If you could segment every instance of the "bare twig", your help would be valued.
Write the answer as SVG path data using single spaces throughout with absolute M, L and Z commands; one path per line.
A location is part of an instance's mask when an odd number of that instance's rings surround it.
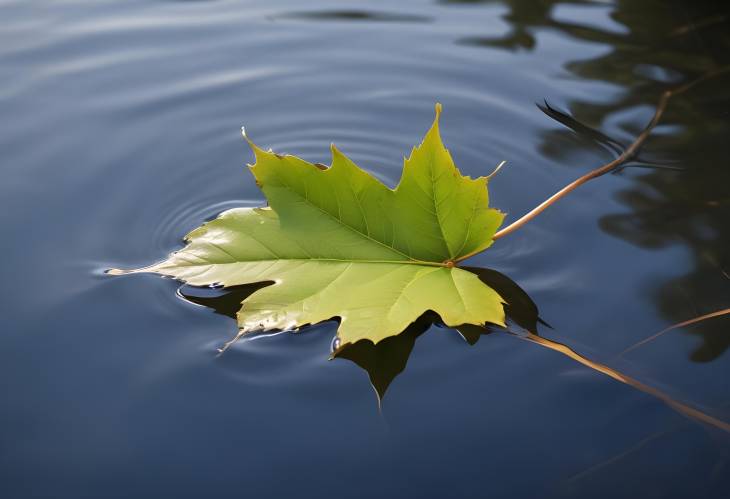
M 714 417 L 698 409 L 676 400 L 669 395 L 656 388 L 652 387 L 603 364 L 591 360 L 579 354 L 567 346 L 562 344 L 536 335 L 529 332 L 525 335 L 516 335 L 517 337 L 540 345 L 560 353 L 594 370 L 635 388 L 662 401 L 680 413 L 686 416 L 730 433 L 730 423 L 724 421 Z
M 522 217 L 496 233 L 493 238 L 495 240 L 507 235 L 518 229 L 541 213 L 547 208 L 586 182 L 610 172 L 627 162 L 635 158 L 638 152 L 664 114 L 670 98 L 685 92 L 696 85 L 720 74 L 730 71 L 730 66 L 725 66 L 700 77 L 676 88 L 667 90 L 661 94 L 653 117 L 644 129 L 628 147 L 615 159 L 591 171 L 565 186 Z M 474 255 L 466 255 L 459 260 L 462 260 Z
M 730 314 L 730 308 L 725 309 L 706 314 L 672 325 L 645 339 L 638 342 L 619 353 L 618 358 L 629 352 L 634 350 L 647 343 L 659 337 L 665 333 L 672 330 L 694 324 L 708 319 Z
M 596 464 L 581 472 L 574 475 L 566 481 L 569 483 L 573 483 L 583 479 L 602 469 L 603 469 L 616 463 L 646 446 L 657 439 L 667 435 L 676 430 L 676 428 L 669 430 L 662 430 L 654 433 L 641 440 L 631 447 L 601 462 Z

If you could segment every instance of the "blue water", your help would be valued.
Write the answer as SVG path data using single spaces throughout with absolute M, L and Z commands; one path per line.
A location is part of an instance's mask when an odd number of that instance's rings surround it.
M 387 184 L 397 183 L 404 157 L 431 123 L 434 102 L 443 103 L 442 135 L 461 171 L 472 176 L 488 174 L 501 159 L 509 162 L 491 182 L 490 202 L 516 219 L 566 183 L 612 158 L 614 153 L 546 116 L 534 105 L 545 100 L 616 140 L 628 144 L 650 119 L 661 92 L 730 63 L 730 22 L 723 2 L 460 1 L 327 1 L 0 0 L 0 277 L 0 377 L 4 385 L 0 418 L 0 493 L 3 498 L 316 497 L 694 497 L 721 498 L 730 495 L 730 434 L 685 415 L 661 400 L 590 369 L 561 354 L 502 332 L 489 335 L 470 348 L 454 330 L 433 327 L 418 339 L 404 373 L 394 380 L 381 407 L 365 372 L 346 360 L 327 361 L 336 323 L 238 343 L 220 357 L 216 349 L 237 333 L 234 320 L 180 297 L 176 281 L 143 275 L 109 277 L 103 270 L 144 266 L 181 247 L 184 234 L 227 208 L 266 203 L 244 166 L 253 157 L 238 132 L 242 124 L 259 145 L 327 164 L 331 142 Z M 672 331 L 619 359 L 619 351 L 677 322 L 730 306 L 730 75 L 714 77 L 671 101 L 663 122 L 641 152 L 645 160 L 683 170 L 632 168 L 593 181 L 469 262 L 503 272 L 528 293 L 550 326 L 539 333 L 657 388 L 678 401 L 730 423 L 730 319 L 726 316 Z

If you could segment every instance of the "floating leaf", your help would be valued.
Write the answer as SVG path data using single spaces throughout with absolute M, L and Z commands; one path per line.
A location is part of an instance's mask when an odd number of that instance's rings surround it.
M 244 299 L 237 318 L 242 334 L 259 330 L 290 329 L 339 317 L 338 340 L 343 346 L 365 338 L 375 343 L 401 332 L 427 311 L 436 312 L 449 327 L 464 324 L 504 324 L 503 299 L 472 272 L 456 267 L 456 263 L 489 247 L 504 215 L 488 206 L 487 177 L 469 178 L 460 173 L 441 141 L 438 124 L 440 108 L 437 104 L 435 121 L 421 144 L 406 158 L 402 177 L 396 189 L 391 189 L 360 168 L 332 145 L 332 165 L 328 168 L 291 156 L 264 151 L 249 141 L 257 160 L 250 168 L 270 204 L 266 208 L 228 210 L 186 236 L 187 246 L 160 263 L 132 272 L 151 272 L 168 275 L 195 286 L 218 284 L 225 287 L 268 282 L 272 283 Z

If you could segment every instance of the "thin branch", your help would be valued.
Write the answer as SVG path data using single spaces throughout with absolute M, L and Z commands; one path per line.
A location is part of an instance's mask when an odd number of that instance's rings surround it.
M 730 71 L 730 65 L 717 69 L 674 89 L 667 90 L 661 94 L 654 115 L 646 127 L 626 149 L 615 159 L 591 171 L 565 186 L 522 217 L 496 233 L 492 238 L 495 240 L 507 235 L 518 229 L 541 213 L 547 208 L 586 182 L 610 172 L 627 162 L 635 158 L 638 152 L 664 114 L 670 98 L 685 92 L 696 85 L 720 74 Z M 462 260 L 474 255 L 466 255 L 459 260 Z
M 598 471 L 616 463 L 635 452 L 641 449 L 648 444 L 676 430 L 677 429 L 671 430 L 663 430 L 656 432 L 641 440 L 631 447 L 599 463 L 594 465 L 583 471 L 574 475 L 566 481 L 569 483 L 574 483 Z
M 645 339 L 638 342 L 619 353 L 618 358 L 629 352 L 634 350 L 647 343 L 659 337 L 665 333 L 672 330 L 690 325 L 712 318 L 730 314 L 730 308 L 725 309 L 706 314 L 678 323 L 666 328 L 659 332 Z
M 529 332 L 525 335 L 514 335 L 519 338 L 535 343 L 560 353 L 594 370 L 635 388 L 662 401 L 680 413 L 688 417 L 710 425 L 730 433 L 730 423 L 724 421 L 705 413 L 700 410 L 678 401 L 667 394 L 656 388 L 652 387 L 603 364 L 591 360 L 579 354 L 565 345 L 536 335 Z

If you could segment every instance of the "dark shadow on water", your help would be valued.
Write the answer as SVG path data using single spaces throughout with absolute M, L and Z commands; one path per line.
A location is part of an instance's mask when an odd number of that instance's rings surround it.
M 346 345 L 332 354 L 333 358 L 347 359 L 366 371 L 380 399 L 382 399 L 391 383 L 404 369 L 417 339 L 433 325 L 442 325 L 438 315 L 429 311 L 413 323 L 401 334 L 387 338 L 376 344 L 368 340 L 362 340 L 354 344 Z M 494 270 L 474 267 L 464 267 L 464 269 L 474 273 L 486 284 L 494 289 L 506 302 L 504 309 L 508 322 L 537 335 L 538 323 L 544 323 L 539 317 L 538 308 L 529 296 L 513 281 L 506 276 Z M 186 299 L 194 303 L 208 307 L 218 313 L 235 319 L 242 302 L 251 294 L 270 283 L 232 287 L 225 290 L 184 286 L 180 289 L 180 294 Z M 485 326 L 463 325 L 455 328 L 471 346 L 481 337 L 502 328 L 496 326 Z
M 326 21 L 384 22 L 405 23 L 426 23 L 434 21 L 430 17 L 392 12 L 361 10 L 320 10 L 318 11 L 310 11 L 292 12 L 274 15 L 269 18 L 273 20 L 283 20 Z
M 397 336 L 385 339 L 376 345 L 369 341 L 362 340 L 352 345 L 348 345 L 333 354 L 336 358 L 344 358 L 350 360 L 368 372 L 372 384 L 381 400 L 392 382 L 405 368 L 409 357 L 417 338 L 435 324 L 440 324 L 440 318 L 432 312 L 428 312 L 411 325 L 405 332 Z M 474 267 L 464 267 L 464 269 L 473 272 L 486 284 L 493 288 L 506 301 L 505 312 L 508 321 L 536 334 L 539 317 L 538 308 L 529 296 L 513 281 L 506 276 L 494 270 Z M 468 344 L 473 345 L 483 336 L 502 328 L 491 325 L 483 327 L 472 325 L 462 325 L 454 328 L 462 335 Z
M 375 345 L 370 340 L 363 340 L 347 346 L 333 354 L 333 357 L 345 359 L 351 361 L 367 372 L 372 385 L 381 401 L 386 391 L 394 379 L 405 370 L 407 362 L 417 339 L 435 323 L 439 321 L 438 317 L 431 313 L 427 313 L 412 324 L 401 334 L 387 338 Z
M 536 104 L 539 109 L 548 116 L 574 132 L 577 135 L 586 140 L 604 148 L 612 155 L 612 159 L 617 159 L 629 145 L 608 136 L 604 133 L 580 122 L 568 113 L 554 107 L 545 100 L 544 104 Z M 684 171 L 682 167 L 670 164 L 665 164 L 672 162 L 665 160 L 664 164 L 658 162 L 653 160 L 644 159 L 640 154 L 636 154 L 627 161 L 616 168 L 611 172 L 615 174 L 619 173 L 628 167 L 636 167 L 662 169 L 676 171 Z M 564 132 L 560 129 L 556 135 L 560 135 Z
M 255 292 L 271 284 L 271 282 L 263 282 L 259 283 L 236 286 L 224 289 L 220 288 L 184 286 L 180 288 L 180 295 L 190 302 L 210 308 L 216 313 L 236 319 L 238 311 L 241 309 L 241 303 L 249 296 Z

